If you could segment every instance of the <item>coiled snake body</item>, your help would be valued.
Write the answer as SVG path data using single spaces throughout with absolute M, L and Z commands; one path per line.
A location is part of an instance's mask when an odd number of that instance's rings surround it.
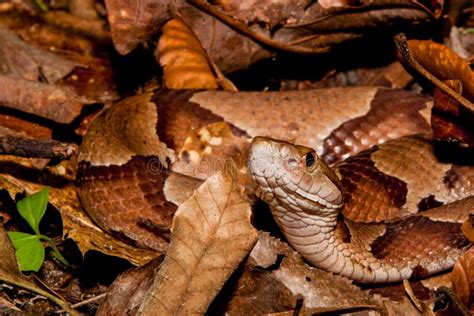
M 249 171 L 257 185 L 257 195 L 269 204 L 274 216 L 290 244 L 314 266 L 348 277 L 356 281 L 368 283 L 394 282 L 414 276 L 423 276 L 444 270 L 452 266 L 456 260 L 470 245 L 460 229 L 460 224 L 467 219 L 470 212 L 474 212 L 474 197 L 469 197 L 464 200 L 423 212 L 419 215 L 412 216 L 389 223 L 371 224 L 355 222 L 341 218 L 341 213 L 344 203 L 343 187 L 339 178 L 317 155 L 313 149 L 263 137 L 257 137 L 252 141 L 249 162 Z M 369 202 L 377 192 L 368 192 L 366 198 Z M 391 143 L 411 142 L 412 139 L 401 139 Z M 346 167 L 342 164 L 336 167 L 336 172 L 340 172 Z M 414 168 L 423 172 L 423 168 L 414 161 Z M 423 143 L 422 138 L 414 142 Z M 384 147 L 392 146 L 389 141 Z M 363 169 L 360 177 L 364 177 Z
M 290 92 L 252 93 L 173 91 L 145 92 L 118 102 L 92 122 L 81 146 L 78 165 L 77 184 L 80 200 L 90 216 L 105 230 L 139 246 L 165 252 L 169 238 L 169 228 L 178 204 L 171 193 L 184 190 L 193 181 L 179 176 L 177 172 L 200 169 L 216 161 L 232 158 L 241 170 L 245 169 L 250 140 L 258 134 L 312 146 L 326 163 L 334 163 L 350 156 L 331 170 L 308 148 L 256 137 L 252 144 L 250 170 L 258 186 L 259 195 L 272 206 L 273 212 L 290 243 L 313 264 L 362 282 L 387 282 L 416 275 L 423 276 L 449 267 L 469 245 L 458 227 L 473 207 L 474 172 L 472 155 L 466 158 L 471 164 L 436 158 L 432 140 L 423 137 L 398 138 L 407 135 L 429 132 L 430 99 L 410 92 L 370 87 L 353 87 Z M 367 149 L 372 145 L 394 138 L 400 139 Z M 416 215 L 411 215 L 442 204 L 447 205 Z M 185 186 L 176 179 L 187 181 Z M 462 152 L 454 157 L 465 157 Z

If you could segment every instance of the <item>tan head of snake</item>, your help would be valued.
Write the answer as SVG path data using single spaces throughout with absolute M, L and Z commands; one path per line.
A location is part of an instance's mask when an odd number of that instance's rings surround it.
M 251 145 L 249 160 L 249 172 L 257 186 L 256 195 L 269 204 L 272 213 L 289 243 L 307 260 L 314 266 L 348 277 L 359 282 L 370 283 L 392 282 L 416 276 L 428 275 L 448 268 L 453 265 L 456 259 L 465 250 L 466 242 L 457 243 L 456 238 L 463 238 L 458 225 L 453 223 L 444 223 L 430 219 L 430 212 L 424 212 L 422 216 L 415 216 L 389 224 L 361 224 L 341 219 L 340 213 L 343 202 L 343 194 L 340 182 L 336 174 L 322 161 L 312 149 L 264 137 L 255 137 Z M 387 255 L 382 254 L 378 249 L 385 247 L 388 233 L 401 230 L 405 226 L 412 230 L 421 227 L 427 227 L 438 232 L 447 231 L 446 238 L 438 245 L 444 247 L 444 242 L 451 244 L 449 250 L 438 251 L 434 256 L 432 250 L 414 251 L 401 247 L 399 253 Z M 444 212 L 443 208 L 433 212 Z

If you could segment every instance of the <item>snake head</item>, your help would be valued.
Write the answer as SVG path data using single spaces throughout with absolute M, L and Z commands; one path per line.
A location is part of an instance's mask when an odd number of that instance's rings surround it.
M 342 206 L 343 196 L 339 180 L 334 172 L 321 160 L 313 149 L 265 137 L 255 137 L 251 144 L 249 159 L 249 173 L 257 185 L 257 195 L 272 206 L 280 210 L 326 213 L 329 212 L 334 213 Z

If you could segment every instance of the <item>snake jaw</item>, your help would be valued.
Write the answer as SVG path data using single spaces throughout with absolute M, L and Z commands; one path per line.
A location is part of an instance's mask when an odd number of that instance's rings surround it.
M 278 205 L 291 212 L 299 211 L 310 212 L 328 215 L 337 212 L 342 205 L 342 193 L 340 189 L 339 181 L 334 173 L 319 159 L 314 151 L 310 148 L 263 137 L 255 137 L 251 144 L 249 160 L 249 170 L 250 174 L 259 187 L 260 198 L 275 207 Z

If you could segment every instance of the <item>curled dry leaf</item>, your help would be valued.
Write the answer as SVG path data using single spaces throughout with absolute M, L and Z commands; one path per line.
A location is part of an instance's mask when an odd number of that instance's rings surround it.
M 80 315 L 75 310 L 71 309 L 65 301 L 53 295 L 39 287 L 32 281 L 20 272 L 16 261 L 15 252 L 8 236 L 3 227 L 0 227 L 0 252 L 2 256 L 2 260 L 0 260 L 0 281 L 17 286 L 36 293 L 52 300 L 57 304 L 65 311 L 72 315 Z
M 181 18 L 174 18 L 166 23 L 163 27 L 163 34 L 160 39 L 157 52 L 160 64 L 163 67 L 165 86 L 171 89 L 217 89 L 218 85 L 205 51 L 193 32 Z
M 474 249 L 471 249 L 463 255 L 456 263 L 451 274 L 451 278 L 454 292 L 461 301 L 463 303 L 473 312 L 474 310 Z
M 260 232 L 258 241 L 250 255 L 250 259 L 243 276 L 238 282 L 234 296 L 228 307 L 229 314 L 256 314 L 285 312 L 293 310 L 298 299 L 303 300 L 302 312 L 306 314 L 322 312 L 341 311 L 348 309 L 358 308 L 381 309 L 381 303 L 351 283 L 348 279 L 311 267 L 304 262 L 300 255 L 287 244 L 271 236 L 265 232 Z M 280 262 L 276 259 L 284 257 Z M 259 269 L 266 266 L 266 270 Z
M 408 40 L 408 46 L 414 57 L 418 62 L 440 80 L 449 80 L 455 79 L 461 82 L 463 91 L 462 94 L 469 100 L 474 101 L 474 74 L 470 67 L 469 63 L 458 55 L 448 47 L 444 45 L 427 40 Z
M 233 171 L 229 173 L 220 172 L 207 179 L 190 198 L 179 207 L 173 221 L 171 241 L 167 256 L 162 267 L 157 274 L 152 287 L 139 311 L 143 315 L 204 314 L 210 304 L 225 282 L 255 243 L 257 237 L 257 233 L 250 223 L 250 206 L 243 198 Z
M 123 258 L 137 265 L 141 265 L 147 262 L 157 255 L 154 251 L 137 248 L 123 242 L 111 236 L 94 224 L 84 212 L 77 197 L 76 191 L 74 187 L 70 185 L 59 189 L 54 187 L 50 187 L 49 194 L 49 202 L 59 210 L 63 223 L 63 235 L 74 240 L 77 244 L 81 252 L 85 253 L 90 250 L 95 250 L 109 255 Z M 16 194 L 25 192 L 29 194 L 39 191 L 44 186 L 24 180 L 19 180 L 10 175 L 0 174 L 0 187 L 7 190 L 13 199 Z

